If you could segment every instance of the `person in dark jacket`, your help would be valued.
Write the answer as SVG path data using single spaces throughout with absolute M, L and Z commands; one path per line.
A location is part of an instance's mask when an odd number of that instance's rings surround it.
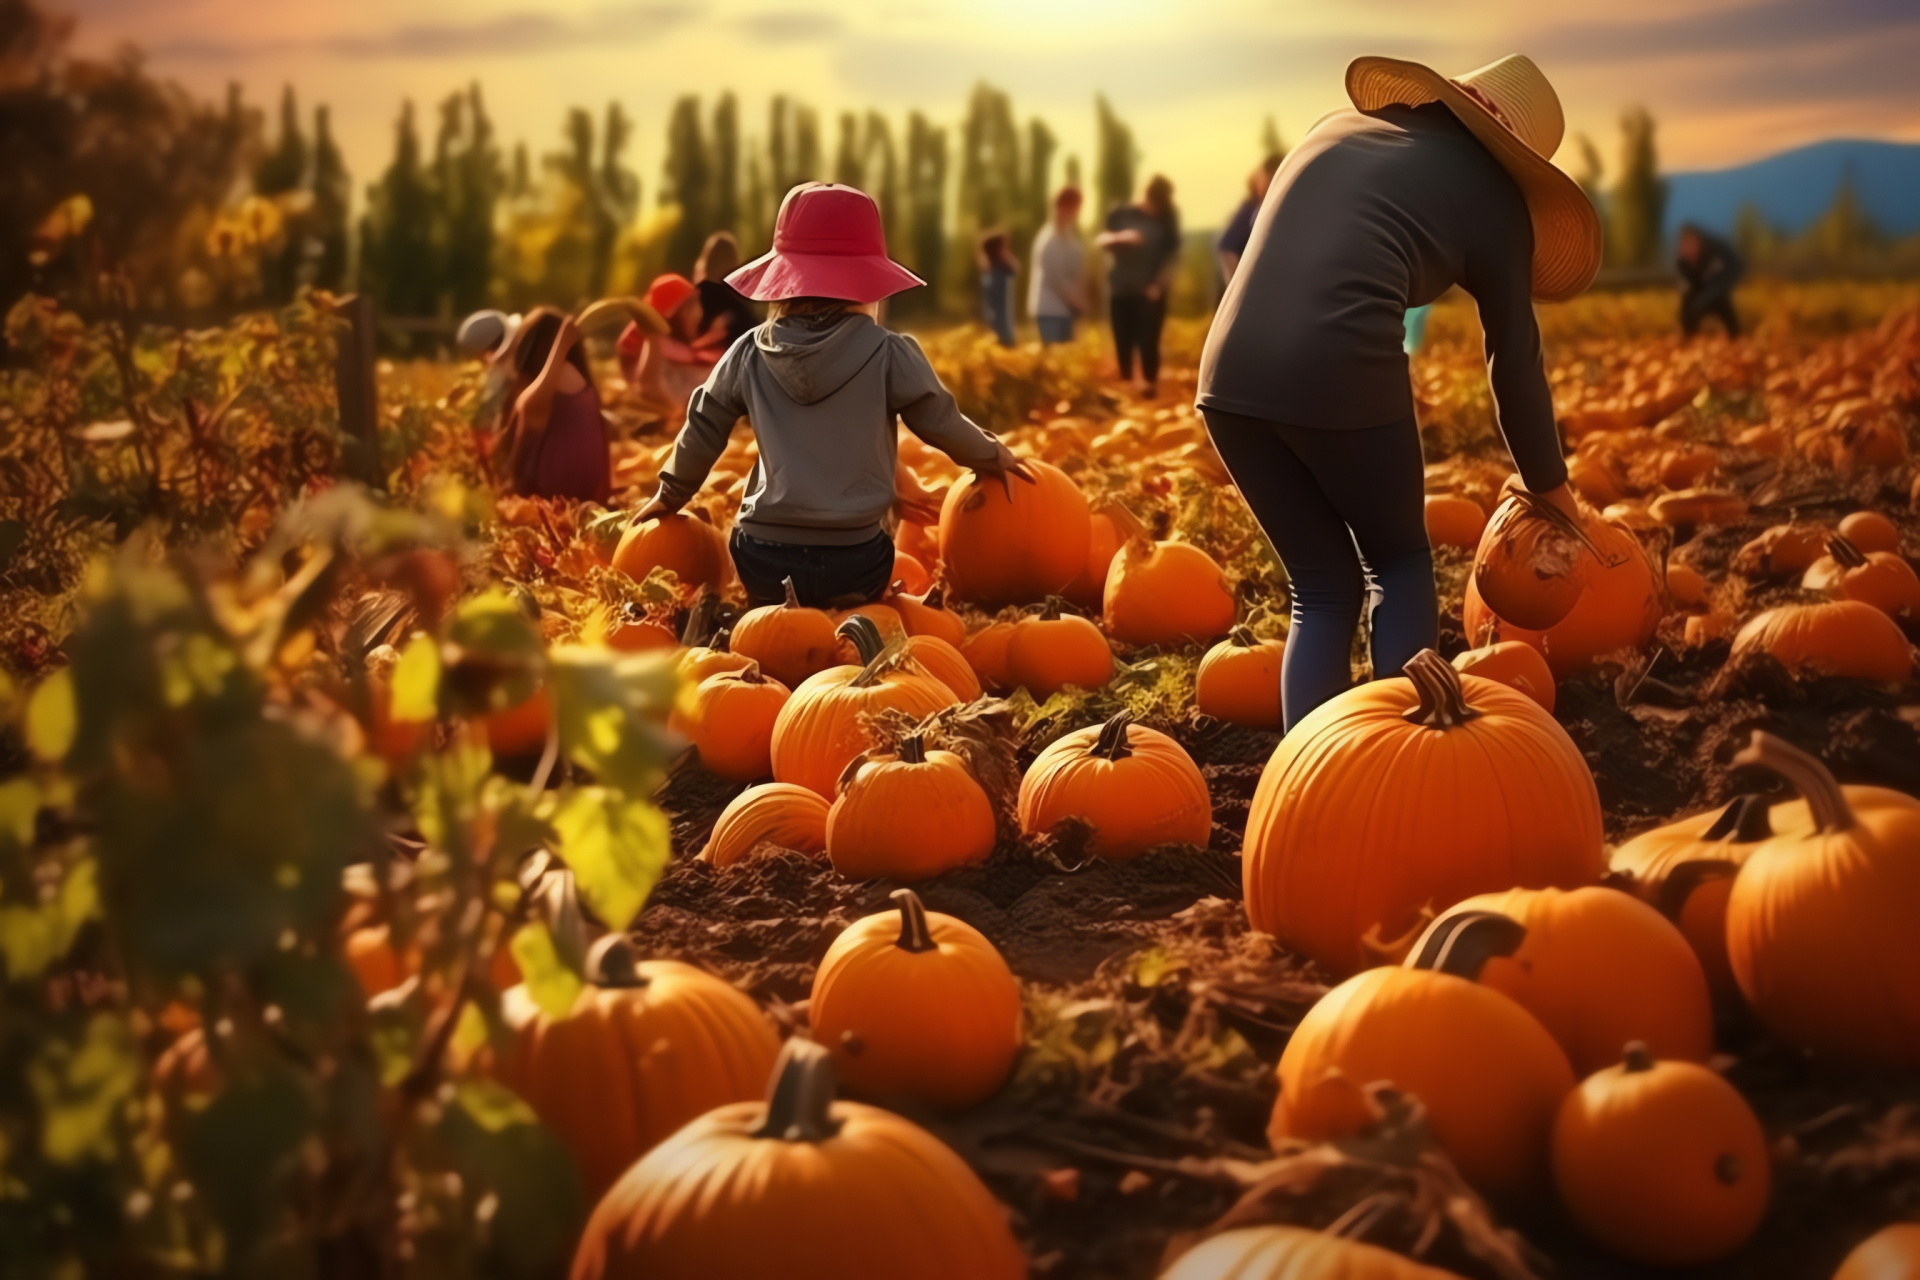
M 878 209 L 872 198 L 850 186 L 815 183 L 793 189 L 781 204 L 771 252 L 731 274 L 727 281 L 752 300 L 771 303 L 771 318 L 730 347 L 692 399 L 656 496 L 638 514 L 641 522 L 677 511 L 699 490 L 742 416 L 750 421 L 760 449 L 729 541 L 734 563 L 751 605 L 778 604 L 786 598 L 782 580 L 792 578 L 801 603 L 815 607 L 847 607 L 879 598 L 891 582 L 895 548 L 883 522 L 897 501 L 897 418 L 921 439 L 977 473 L 1033 483 L 1033 477 L 1004 444 L 963 415 L 915 340 L 880 326 L 874 318 L 880 300 L 925 282 L 888 258 Z
M 994 230 L 982 236 L 977 256 L 977 265 L 980 275 L 981 313 L 983 322 L 993 331 L 1002 347 L 1015 346 L 1014 307 L 1014 287 L 1018 269 L 1006 231 Z
M 1111 319 L 1120 377 L 1132 380 L 1135 353 L 1139 356 L 1143 393 L 1150 399 L 1157 393 L 1161 337 L 1173 275 L 1178 265 L 1181 235 L 1178 212 L 1172 201 L 1173 185 L 1165 176 L 1155 175 L 1147 184 L 1138 203 L 1114 208 L 1107 216 L 1105 229 L 1096 239 L 1097 246 L 1108 251 L 1111 261 L 1108 278 Z
M 1682 279 L 1680 316 L 1683 333 L 1690 337 L 1697 333 L 1704 318 L 1718 316 L 1729 337 L 1739 337 L 1740 327 L 1732 299 L 1733 291 L 1744 273 L 1744 262 L 1729 243 L 1692 223 L 1684 223 L 1678 232 L 1677 267 Z
M 1268 154 L 1248 178 L 1248 195 L 1238 207 L 1216 244 L 1216 255 L 1223 285 L 1231 281 L 1250 240 L 1254 221 L 1273 179 L 1284 159 L 1283 155 L 1277 152 Z
M 1587 287 L 1599 267 L 1599 220 L 1579 187 L 1548 162 L 1564 130 L 1554 90 L 1529 60 L 1514 55 L 1454 81 L 1410 61 L 1363 57 L 1350 66 L 1345 83 L 1354 105 L 1320 120 L 1277 172 L 1204 347 L 1196 400 L 1222 459 L 1288 570 L 1293 623 L 1283 661 L 1283 712 L 1289 728 L 1352 683 L 1349 653 L 1362 606 L 1372 592 L 1371 655 L 1375 677 L 1392 676 L 1437 637 L 1436 589 L 1424 519 L 1423 458 L 1405 349 L 1406 313 L 1459 284 L 1478 304 L 1499 427 L 1526 486 L 1568 512 L 1574 510 L 1531 300 L 1568 298 Z
M 731 232 L 720 230 L 709 235 L 696 262 L 693 279 L 701 306 L 700 344 L 724 349 L 753 329 L 760 321 L 752 305 L 725 278 L 740 266 L 741 255 L 737 239 Z

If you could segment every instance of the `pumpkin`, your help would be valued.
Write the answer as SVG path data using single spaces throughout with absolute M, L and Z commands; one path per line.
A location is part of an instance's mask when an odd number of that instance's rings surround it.
M 981 696 L 982 688 L 979 678 L 960 651 L 944 639 L 931 634 L 909 636 L 903 646 L 903 655 L 910 665 L 933 677 L 948 688 L 958 703 L 971 703 Z
M 1722 525 L 1739 523 L 1747 517 L 1748 505 L 1745 499 L 1734 493 L 1698 488 L 1681 490 L 1660 495 L 1650 505 L 1650 512 L 1657 521 L 1671 527 L 1689 527 L 1695 525 Z
M 1030 459 L 1024 463 L 1034 482 L 967 473 L 947 491 L 939 523 L 940 549 L 947 583 L 954 596 L 993 608 L 1008 604 L 1036 602 L 1060 591 L 1086 568 L 1091 528 L 1086 498 L 1068 476 L 1048 463 Z
M 1826 674 L 1869 681 L 1894 682 L 1906 680 L 1913 672 L 1911 647 L 1895 622 L 1886 613 L 1862 601 L 1848 600 L 1806 605 L 1784 605 L 1759 614 L 1741 627 L 1732 644 L 1733 659 L 1765 651 L 1793 671 L 1810 669 Z
M 1864 553 L 1899 551 L 1902 539 L 1898 527 L 1884 515 L 1878 512 L 1865 510 L 1851 513 L 1840 521 L 1837 532 Z
M 1517 886 L 1574 888 L 1596 882 L 1602 869 L 1601 813 L 1595 784 L 1584 758 L 1565 732 L 1532 698 L 1499 682 L 1459 673 L 1429 649 L 1409 663 L 1403 679 L 1382 679 L 1348 690 L 1315 709 L 1284 737 L 1265 767 L 1249 810 L 1242 858 L 1249 922 L 1340 975 L 1402 955 L 1426 923 L 1425 913 L 1470 895 Z
M 902 520 L 895 531 L 894 542 L 897 550 L 913 557 L 924 566 L 936 565 L 940 556 L 936 532 L 928 526 L 909 520 Z
M 680 641 L 671 629 L 656 619 L 650 617 L 637 605 L 630 602 L 616 609 L 600 607 L 590 615 L 583 629 L 589 637 L 596 637 L 608 647 L 620 652 L 637 653 L 680 648 Z
M 966 624 L 945 607 L 944 590 L 934 585 L 919 595 L 895 594 L 886 601 L 900 619 L 909 636 L 932 635 L 958 648 L 967 638 Z
M 349 931 L 342 943 L 343 954 L 366 996 L 371 998 L 400 986 L 411 976 L 412 967 L 405 963 L 392 944 L 390 926 L 370 923 Z
M 367 721 L 367 736 L 370 747 L 384 761 L 390 773 L 399 774 L 405 771 L 414 756 L 427 741 L 435 728 L 432 720 L 408 720 L 396 718 L 392 710 L 392 673 L 400 659 L 399 652 L 389 645 L 380 645 L 366 655 Z
M 1081 609 L 1098 610 L 1102 607 L 1105 583 L 1111 563 L 1119 549 L 1120 536 L 1111 516 L 1101 510 L 1090 515 L 1090 534 L 1087 558 L 1080 572 L 1059 594 Z
M 1478 546 L 1487 522 L 1485 511 L 1471 499 L 1455 495 L 1426 495 L 1424 510 L 1426 531 L 1432 545 L 1471 548 Z
M 1202 713 L 1241 726 L 1264 729 L 1279 729 L 1283 724 L 1281 675 L 1285 648 L 1282 639 L 1259 639 L 1247 626 L 1234 626 L 1227 639 L 1215 645 L 1201 660 L 1195 678 L 1196 705 Z
M 1089 852 L 1109 858 L 1126 859 L 1166 843 L 1206 847 L 1212 829 L 1212 807 L 1206 781 L 1188 754 L 1174 739 L 1154 729 L 1133 724 L 1130 714 L 1122 710 L 1103 724 L 1065 734 L 1042 750 L 1022 778 L 1017 807 L 1020 830 L 1032 837 L 1048 832 L 1070 817 L 1086 822 L 1091 829 Z
M 1664 612 L 1659 570 L 1630 530 L 1617 522 L 1593 519 L 1583 529 L 1598 555 L 1583 559 L 1580 576 L 1585 586 L 1573 608 L 1557 623 L 1543 631 L 1500 619 L 1478 592 L 1477 578 L 1468 580 L 1463 611 L 1463 630 L 1476 646 L 1516 639 L 1540 650 L 1556 678 L 1562 681 L 1586 669 L 1598 658 L 1624 648 L 1642 648 L 1651 640 Z
M 1429 940 L 1444 936 L 1449 921 L 1461 914 L 1494 913 L 1513 919 L 1525 928 L 1525 937 L 1511 954 L 1488 959 L 1478 980 L 1513 998 L 1536 1017 L 1563 1048 L 1577 1076 L 1584 1077 L 1619 1060 L 1620 1047 L 1631 1040 L 1647 1042 L 1660 1057 L 1705 1062 L 1713 1048 L 1712 1008 L 1706 977 L 1684 935 L 1656 909 L 1629 894 L 1610 888 L 1588 886 L 1568 891 L 1518 889 L 1467 898 L 1441 915 L 1415 949 L 1416 955 Z
M 1562 1103 L 1551 1135 L 1554 1182 L 1572 1218 L 1598 1243 L 1627 1260 L 1658 1267 L 1698 1266 L 1722 1259 L 1739 1249 L 1756 1232 L 1766 1211 L 1770 1187 L 1770 1156 L 1761 1124 L 1739 1092 L 1712 1070 L 1692 1062 L 1660 1060 L 1644 1043 L 1629 1043 L 1622 1062 L 1588 1077 Z
M 1728 957 L 1740 990 L 1765 1026 L 1788 1044 L 1845 1059 L 1910 1069 L 1920 1066 L 1920 912 L 1920 799 L 1878 786 L 1840 786 L 1820 761 L 1771 735 L 1756 730 L 1749 747 L 1734 758 L 1736 764 L 1754 764 L 1785 778 L 1806 802 L 1804 817 L 1793 804 L 1774 808 L 1775 836 L 1758 842 L 1735 877 L 1726 913 Z
M 1683 608 L 1698 608 L 1706 603 L 1707 583 L 1698 571 L 1684 564 L 1668 563 L 1665 578 L 1668 591 L 1675 603 Z
M 1886 1227 L 1860 1244 L 1850 1252 L 1834 1275 L 1833 1280 L 1920 1280 L 1920 1224 L 1900 1223 Z
M 511 758 L 532 755 L 544 751 L 553 728 L 554 716 L 551 698 L 545 686 L 540 686 L 518 704 L 480 716 L 473 722 L 494 756 Z
M 875 745 L 864 719 L 885 710 L 899 710 L 917 722 L 957 701 L 950 689 L 932 676 L 900 664 L 900 645 L 883 645 L 872 621 L 862 617 L 844 624 L 840 633 L 855 644 L 866 665 L 839 665 L 811 676 L 795 689 L 774 723 L 770 754 L 774 779 L 803 785 L 830 799 L 849 761 Z
M 1822 525 L 1808 523 L 1792 523 L 1773 526 L 1741 547 L 1732 560 L 1733 567 L 1747 575 L 1770 578 L 1785 577 L 1802 573 L 1820 558 L 1829 533 Z
M 1123 540 L 1110 566 L 1103 592 L 1103 616 L 1109 633 L 1125 644 L 1175 646 L 1209 641 L 1230 631 L 1237 614 L 1237 602 L 1224 572 L 1205 550 L 1184 542 L 1154 542 L 1143 525 L 1123 506 L 1109 509 Z
M 1671 490 L 1685 490 L 1717 467 L 1719 459 L 1717 451 L 1707 446 L 1694 446 L 1686 448 L 1669 450 L 1658 458 L 1660 484 Z
M 1280 1088 L 1268 1130 L 1272 1140 L 1328 1141 L 1354 1136 L 1367 1112 L 1353 1105 L 1353 1094 L 1364 1082 L 1389 1081 L 1424 1104 L 1431 1133 L 1469 1183 L 1491 1196 L 1518 1196 L 1538 1184 L 1548 1170 L 1549 1138 L 1555 1115 L 1576 1082 L 1563 1050 L 1534 1017 L 1509 997 L 1474 980 L 1486 959 L 1519 946 L 1525 931 L 1513 921 L 1495 915 L 1453 918 L 1443 945 L 1408 966 L 1373 968 L 1334 987 L 1307 1012 L 1289 1039 L 1278 1064 Z
M 639 1157 L 689 1121 L 715 1107 L 756 1095 L 778 1052 L 778 1037 L 754 1003 L 732 986 L 696 968 L 673 961 L 637 961 L 625 939 L 615 934 L 597 944 L 588 961 L 590 981 L 566 1017 L 554 1018 L 541 1011 L 522 986 L 504 993 L 502 1011 L 515 1035 L 495 1067 L 499 1079 L 519 1095 L 572 1152 L 589 1196 L 597 1198 Z
M 731 579 L 731 561 L 724 537 L 700 511 L 695 514 L 675 513 L 642 523 L 630 523 L 622 533 L 612 558 L 611 567 L 638 582 L 645 580 L 654 569 L 669 569 L 677 578 L 681 595 L 689 599 L 702 585 L 721 591 Z
M 728 1280 L 777 1274 L 785 1280 L 846 1280 L 850 1277 L 911 1276 L 913 1280 L 1026 1280 L 1029 1268 L 1001 1206 L 960 1157 L 923 1129 L 886 1110 L 834 1099 L 833 1061 L 822 1046 L 796 1038 L 782 1048 L 767 1101 L 723 1105 L 693 1121 L 628 1170 L 594 1209 L 576 1249 L 570 1280 Z
M 801 606 L 791 577 L 784 581 L 787 598 L 783 604 L 752 609 L 739 618 L 732 629 L 731 650 L 757 661 L 764 672 L 790 689 L 795 689 L 810 676 L 839 664 L 839 646 L 832 618 L 824 611 Z
M 1845 537 L 1837 535 L 1828 541 L 1828 555 L 1808 568 L 1802 586 L 1845 600 L 1857 600 L 1871 605 L 1902 623 L 1920 621 L 1920 577 L 1906 560 L 1893 551 L 1864 552 Z
M 1161 1280 L 1451 1280 L 1453 1273 L 1436 1270 L 1382 1248 L 1333 1234 L 1284 1224 L 1237 1228 L 1209 1237 L 1180 1256 L 1171 1268 L 1162 1273 Z
M 863 917 L 839 934 L 819 964 L 812 987 L 809 1014 L 816 1037 L 832 1051 L 837 1072 L 850 1088 L 877 1099 L 909 1098 L 947 1111 L 973 1107 L 995 1092 L 1008 1080 L 1022 1042 L 1020 985 L 992 943 L 971 926 L 951 916 L 928 912 L 912 889 L 898 889 L 890 895 L 897 909 Z
M 960 647 L 961 652 L 978 677 L 983 687 L 995 690 L 1006 690 L 1011 684 L 1008 652 L 1015 624 L 1007 622 L 996 622 L 971 635 Z
M 932 587 L 932 576 L 922 562 L 914 556 L 903 551 L 896 550 L 895 562 L 889 580 L 900 593 L 921 594 Z
M 1556 703 L 1557 687 L 1551 670 L 1537 649 L 1518 641 L 1505 641 L 1458 654 L 1451 664 L 1458 672 L 1496 681 L 1527 695 L 1551 715 Z
M 1617 462 L 1610 456 L 1603 457 L 1584 451 L 1567 460 L 1568 480 L 1574 490 L 1591 505 L 1603 508 L 1621 500 L 1624 495 L 1624 484 Z
M 830 614 L 837 630 L 853 617 L 865 617 L 875 625 L 884 643 L 906 639 L 908 631 L 900 614 L 888 604 L 872 602 Z M 843 660 L 849 660 L 855 647 L 841 635 L 840 654 Z
M 1756 795 L 1743 795 L 1722 809 L 1694 815 L 1646 832 L 1618 847 L 1612 855 L 1612 871 L 1625 879 L 1635 894 L 1675 923 L 1691 945 L 1712 990 L 1718 997 L 1738 996 L 1726 950 L 1725 915 L 1734 875 L 1757 843 L 1772 836 L 1767 803 Z
M 987 858 L 996 844 L 996 825 L 991 801 L 960 755 L 944 750 L 927 750 L 920 733 L 908 735 L 895 756 L 858 755 L 843 773 L 826 825 L 826 851 L 837 873 L 852 879 L 887 877 L 912 882 Z
M 1054 596 L 1040 613 L 1014 624 L 1006 648 L 1006 684 L 1025 688 L 1040 702 L 1069 685 L 1089 690 L 1104 687 L 1114 676 L 1113 652 L 1107 639 L 1090 620 L 1062 611 L 1063 600 Z
M 1472 578 L 1486 604 L 1503 620 L 1528 629 L 1545 630 L 1565 618 L 1579 600 L 1585 585 L 1579 571 L 1590 544 L 1579 524 L 1559 508 L 1510 481 L 1505 486 L 1503 500 L 1484 529 L 1473 561 Z
M 763 843 L 808 854 L 825 853 L 828 801 L 807 788 L 787 783 L 773 782 L 751 787 L 739 794 L 722 810 L 699 857 L 719 868 L 734 864 Z
M 690 647 L 683 650 L 676 662 L 676 672 L 683 686 L 696 687 L 709 676 L 742 671 L 755 664 L 753 657 L 732 651 L 730 630 L 722 627 L 707 645 Z
M 1741 430 L 1734 438 L 1733 444 L 1767 457 L 1778 457 L 1786 452 L 1788 442 L 1785 435 L 1780 429 L 1769 424 L 1761 424 Z
M 744 669 L 708 677 L 694 690 L 685 710 L 682 730 L 698 750 L 701 766 L 717 776 L 733 782 L 747 782 L 768 776 L 772 770 L 771 745 L 775 725 L 791 696 L 783 685 L 762 675 L 756 663 Z

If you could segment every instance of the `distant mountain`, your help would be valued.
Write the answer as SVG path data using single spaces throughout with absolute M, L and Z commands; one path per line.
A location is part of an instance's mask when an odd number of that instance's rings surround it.
M 1844 139 L 1815 143 L 1730 169 L 1671 173 L 1664 229 L 1670 241 L 1682 221 L 1694 221 L 1710 229 L 1731 232 L 1741 206 L 1753 203 L 1770 225 L 1791 235 L 1802 231 L 1830 207 L 1841 178 L 1850 168 L 1863 210 L 1882 231 L 1897 238 L 1920 232 L 1920 144 Z

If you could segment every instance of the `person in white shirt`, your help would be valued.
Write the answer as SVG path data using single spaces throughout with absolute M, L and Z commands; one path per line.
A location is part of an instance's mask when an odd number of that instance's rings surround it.
M 1053 219 L 1036 234 L 1031 251 L 1029 311 L 1035 318 L 1042 342 L 1048 345 L 1072 341 L 1075 318 L 1088 310 L 1084 282 L 1086 250 L 1077 226 L 1083 199 L 1080 189 L 1070 186 L 1062 188 L 1053 198 Z

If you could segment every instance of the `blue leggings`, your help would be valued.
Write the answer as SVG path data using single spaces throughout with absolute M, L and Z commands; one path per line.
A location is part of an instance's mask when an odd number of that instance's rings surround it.
M 1203 413 L 1214 444 L 1255 517 L 1287 569 L 1292 593 L 1292 624 L 1283 661 L 1283 710 L 1286 729 L 1352 684 L 1351 649 L 1362 606 L 1371 595 L 1371 657 L 1375 677 L 1396 674 L 1416 653 L 1437 643 L 1437 603 L 1432 557 L 1424 523 L 1423 455 L 1417 425 L 1412 418 L 1365 430 L 1302 428 L 1206 408 Z

